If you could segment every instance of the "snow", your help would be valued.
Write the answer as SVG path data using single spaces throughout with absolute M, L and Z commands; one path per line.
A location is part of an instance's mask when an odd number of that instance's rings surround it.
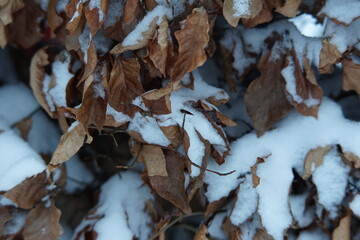
M 0 163 L 1 166 L 0 171 L 0 191 L 6 191 L 10 189 L 18 184 L 27 178 L 39 173 L 46 169 L 46 164 L 38 154 L 24 141 L 19 137 L 11 130 L 7 130 L 2 127 L 1 128 L 6 131 L 0 133 L 0 154 L 1 152 Z M 1 127 L 4 124 L 0 124 Z
M 73 74 L 69 72 L 70 56 L 67 52 L 63 51 L 60 55 L 57 56 L 65 59 L 58 59 L 52 63 L 52 71 L 54 78 L 55 82 L 55 86 L 51 88 L 48 92 L 56 106 L 59 107 L 63 106 L 65 107 L 67 106 L 66 101 L 66 88 L 69 82 L 74 76 Z
M 352 210 L 355 215 L 360 216 L 360 196 L 358 193 L 350 203 L 349 205 L 351 210 Z
M 58 0 L 56 7 L 56 11 L 59 13 L 65 12 L 65 8 L 69 1 L 70 0 Z
M 192 5 L 194 1 L 195 0 L 155 0 L 158 4 L 166 7 L 173 10 L 172 11 L 172 12 L 174 16 L 175 17 L 181 14 L 185 11 L 185 3 L 187 3 L 190 5 Z
M 167 146 L 171 144 L 159 127 L 155 119 L 151 117 L 147 116 L 143 116 L 140 112 L 136 112 L 134 116 L 128 127 L 128 131 L 132 131 L 139 132 L 144 141 L 145 141 L 150 144 L 156 144 L 162 146 Z
M 50 111 L 56 111 L 55 106 L 51 96 L 49 93 L 51 82 L 51 76 L 50 76 L 46 74 L 45 75 L 43 82 L 42 92 L 44 93 L 46 102 L 49 107 Z
M 83 59 L 85 63 L 86 64 L 88 60 L 88 48 L 89 48 L 92 37 L 90 31 L 90 29 L 88 25 L 86 25 L 82 33 L 79 37 L 79 40 L 80 48 L 84 55 L 84 57 Z
M 292 215 L 295 221 L 299 227 L 303 228 L 308 226 L 313 222 L 314 216 L 314 208 L 308 209 L 306 209 L 306 201 L 308 197 L 308 193 L 304 193 L 300 195 L 294 195 L 290 196 L 289 201 L 290 206 Z
M 335 19 L 340 22 L 347 24 L 349 24 L 355 19 L 360 17 L 360 1 L 356 0 L 327 0 L 324 7 L 322 8 L 318 14 L 319 15 L 325 14 L 326 16 L 330 18 Z
M 291 225 L 292 219 L 288 205 L 288 196 L 293 177 L 292 169 L 294 168 L 301 176 L 303 172 L 304 158 L 309 150 L 330 145 L 340 144 L 344 152 L 351 152 L 360 157 L 360 123 L 348 120 L 343 117 L 340 106 L 325 98 L 319 109 L 318 118 L 308 117 L 293 112 L 275 126 L 274 130 L 269 131 L 259 138 L 253 133 L 249 133 L 231 144 L 232 153 L 221 167 L 212 161 L 208 165 L 209 169 L 222 172 L 236 170 L 236 174 L 221 176 L 207 172 L 205 176 L 205 182 L 209 185 L 206 194 L 208 201 L 212 202 L 226 196 L 238 186 L 242 187 L 241 179 L 237 179 L 239 175 L 249 173 L 251 166 L 255 164 L 257 157 L 262 157 L 270 155 L 263 163 L 257 166 L 257 174 L 261 180 L 256 189 L 259 196 L 259 204 L 258 209 L 264 228 L 276 239 L 282 239 L 284 230 Z M 317 174 L 325 175 L 331 171 L 327 170 L 329 165 L 338 167 L 334 172 L 338 178 L 331 178 L 331 184 L 340 188 L 344 188 L 344 181 L 343 177 L 346 171 L 341 164 L 334 160 L 325 159 L 325 167 L 316 169 Z M 320 189 L 319 200 L 325 204 L 338 202 L 341 196 L 325 195 Z M 338 188 L 337 193 L 344 191 Z
M 249 15 L 250 13 L 250 6 L 251 0 L 234 0 L 233 3 L 233 9 L 234 11 L 233 16 L 238 17 L 245 15 Z
M 11 214 L 13 214 L 13 218 L 8 222 L 6 224 L 4 231 L 1 236 L 4 236 L 14 234 L 20 231 L 24 226 L 26 220 L 27 214 L 27 212 L 23 211 L 15 211 Z
M 325 26 L 325 24 L 323 24 L 317 23 L 317 19 L 312 16 L 311 14 L 307 14 L 305 13 L 293 18 L 290 18 L 289 21 L 293 23 L 304 36 L 309 37 L 322 37 L 324 32 Z
M 131 119 L 128 115 L 121 112 L 119 112 L 117 111 L 108 104 L 107 107 L 106 115 L 107 113 L 107 115 L 111 115 L 114 119 L 116 123 L 122 123 L 131 121 Z
M 97 8 L 98 14 L 98 20 L 99 22 L 103 21 L 104 17 L 104 13 L 101 8 L 101 0 L 90 0 L 88 5 L 89 9 L 89 10 L 93 10 L 93 9 Z
M 43 11 L 47 12 L 48 10 L 49 0 L 35 0 L 35 2 L 37 2 L 40 6 Z
M 139 175 L 133 172 L 127 171 L 113 176 L 105 183 L 102 186 L 98 205 L 95 208 L 98 216 L 105 216 L 95 223 L 94 220 L 84 220 L 75 231 L 74 237 L 87 223 L 91 224 L 95 224 L 94 229 L 98 234 L 97 239 L 100 240 L 111 240 L 115 239 L 132 240 L 134 237 L 140 240 L 148 239 L 151 232 L 151 218 L 145 211 L 145 206 L 146 202 L 153 199 L 149 189 L 142 181 Z
M 313 181 L 316 186 L 318 194 L 318 202 L 325 207 L 325 209 L 329 211 L 330 215 L 329 215 L 331 219 L 337 217 L 337 206 L 341 204 L 342 201 L 345 196 L 345 192 L 346 188 L 349 169 L 342 161 L 341 156 L 337 153 L 336 149 L 331 149 L 328 154 L 324 158 L 324 163 L 316 168 L 315 172 L 313 174 Z
M 143 33 L 147 32 L 149 29 L 151 23 L 152 23 L 155 19 L 158 26 L 161 22 L 163 17 L 165 16 L 169 19 L 171 19 L 172 18 L 171 9 L 165 7 L 161 5 L 156 6 L 153 10 L 148 12 L 142 20 L 136 25 L 135 29 L 126 36 L 122 43 L 121 43 L 123 47 L 128 46 L 130 46 L 138 44 L 143 38 Z
M 301 231 L 297 239 L 298 240 L 329 240 L 330 238 L 329 236 L 320 229 L 318 228 L 311 230 L 307 230 Z
M 211 239 L 227 239 L 226 235 L 222 229 L 222 225 L 225 218 L 227 214 L 225 213 L 217 213 L 209 224 L 208 231 L 211 237 Z
M 38 108 L 40 108 L 30 89 L 25 86 L 26 85 L 20 84 L 8 84 L 0 88 L 0 118 L 8 124 L 11 125 L 19 121 L 28 116 Z
M 106 16 L 104 23 L 104 27 L 107 28 L 112 26 L 121 18 L 123 14 L 124 0 L 118 1 L 120 0 L 110 0 Z
M 88 185 L 94 181 L 94 177 L 91 173 L 86 167 L 80 160 L 77 155 L 74 155 L 70 160 L 66 162 L 67 182 L 65 188 L 65 192 L 69 194 L 73 194 L 79 191 L 80 190 L 82 190 Z

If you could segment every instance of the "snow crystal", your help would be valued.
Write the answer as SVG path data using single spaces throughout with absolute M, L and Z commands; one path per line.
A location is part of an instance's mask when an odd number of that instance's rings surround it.
M 121 44 L 123 46 L 130 46 L 135 45 L 139 43 L 143 37 L 143 33 L 144 33 L 149 30 L 150 25 L 154 19 L 157 19 L 155 23 L 159 25 L 161 23 L 163 16 L 165 16 L 169 19 L 173 18 L 172 17 L 170 9 L 165 7 L 161 5 L 156 6 L 152 11 L 148 12 L 145 16 L 135 28 L 134 30 L 127 35 Z
M 93 9 L 97 8 L 98 14 L 98 20 L 99 22 L 103 21 L 104 17 L 104 13 L 101 8 L 101 0 L 90 0 L 89 5 L 88 3 L 89 9 L 89 10 L 93 10 Z
M 315 172 L 313 174 L 313 181 L 317 188 L 318 196 L 318 202 L 326 208 L 330 213 L 330 218 L 334 218 L 337 217 L 337 206 L 340 205 L 344 197 L 347 184 L 347 180 L 349 169 L 343 162 L 341 158 L 335 149 L 331 149 L 328 154 L 324 158 L 324 163 L 316 168 Z
M 134 172 L 126 171 L 128 172 L 123 172 L 118 175 L 115 175 L 102 185 L 98 207 L 95 209 L 99 215 L 104 215 L 104 217 L 95 224 L 94 230 L 98 233 L 97 238 L 99 240 L 115 240 L 120 238 L 124 240 L 131 240 L 135 237 L 138 239 L 143 240 L 147 239 L 151 232 L 150 224 L 151 222 L 151 217 L 144 211 L 146 202 L 153 198 L 148 187 L 142 182 L 140 176 Z M 74 235 L 75 236 L 87 220 L 84 220 L 83 224 L 80 224 L 77 228 Z
M 352 210 L 355 215 L 360 216 L 360 196 L 358 193 L 350 203 L 349 205 L 351 210 Z
M 217 213 L 213 219 L 209 224 L 208 231 L 211 237 L 211 239 L 227 239 L 227 237 L 222 228 L 222 225 L 224 220 L 227 215 L 226 213 Z
M 162 146 L 167 146 L 171 144 L 159 127 L 155 119 L 151 117 L 147 116 L 143 116 L 140 112 L 137 112 L 134 116 L 128 127 L 128 131 L 132 131 L 139 132 L 144 141 L 145 141 L 150 144 L 156 144 Z
M 360 1 L 356 0 L 327 0 L 324 7 L 321 10 L 318 14 L 319 15 L 320 15 L 324 14 L 330 18 L 335 19 L 340 22 L 347 24 L 350 24 L 352 21 L 360 16 Z
M 317 19 L 315 18 L 310 14 L 302 14 L 298 16 L 293 18 L 290 18 L 289 21 L 293 23 L 305 37 L 322 37 L 324 32 L 325 26 L 325 24 L 323 24 L 317 23 Z
M 69 82 L 73 77 L 74 76 L 73 74 L 69 72 L 70 57 L 68 53 L 64 52 L 60 56 L 65 58 L 63 59 L 54 61 L 52 64 L 52 72 L 55 78 L 55 86 L 51 88 L 48 92 L 56 106 L 60 107 L 61 106 L 67 107 L 66 100 L 66 89 Z
M 26 85 L 20 84 L 16 84 L 14 85 L 7 85 L 0 88 L 0 118 L 8 124 L 11 125 L 27 117 L 39 107 L 39 106 L 30 89 L 25 86 Z
M 236 174 L 221 176 L 206 172 L 205 181 L 208 185 L 206 195 L 209 201 L 212 202 L 226 196 L 240 184 L 241 190 L 241 179 L 237 179 L 239 175 L 249 173 L 251 166 L 255 164 L 257 157 L 262 157 L 270 155 L 263 163 L 257 166 L 257 174 L 261 180 L 256 189 L 259 195 L 259 205 L 258 209 L 263 225 L 275 239 L 282 239 L 284 230 L 293 222 L 288 206 L 288 196 L 293 177 L 292 169 L 294 168 L 301 176 L 303 172 L 304 158 L 309 150 L 319 147 L 340 144 L 344 152 L 351 152 L 360 157 L 360 123 L 348 120 L 343 117 L 340 106 L 328 99 L 324 99 L 319 109 L 318 118 L 302 116 L 294 111 L 276 125 L 274 130 L 267 132 L 259 138 L 253 133 L 248 134 L 231 144 L 232 153 L 220 167 L 212 161 L 208 163 L 208 169 L 224 172 L 236 170 Z M 331 179 L 334 186 L 343 187 L 345 170 L 336 160 L 329 160 L 325 167 L 329 164 L 338 167 L 335 171 L 339 179 Z M 338 196 L 331 196 L 322 203 L 337 202 Z M 320 168 L 320 174 L 326 172 Z
M 234 0 L 233 3 L 233 7 L 234 11 L 233 16 L 238 17 L 245 15 L 249 15 L 250 13 L 250 6 L 251 0 Z
M 25 179 L 31 176 L 39 173 L 46 169 L 46 165 L 40 156 L 24 141 L 19 137 L 11 130 L 6 130 L 0 134 L 0 166 L 1 164 L 0 173 L 0 191 L 7 191 L 21 182 Z
M 109 105 L 107 105 L 107 109 L 106 113 L 107 115 L 111 115 L 113 117 L 117 124 L 118 123 L 122 123 L 126 122 L 131 121 L 131 119 L 128 115 L 121 112 L 116 111 L 116 110 Z

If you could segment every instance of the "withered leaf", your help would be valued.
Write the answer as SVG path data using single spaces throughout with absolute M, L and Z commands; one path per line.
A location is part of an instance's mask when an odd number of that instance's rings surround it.
M 20 132 L 22 140 L 23 138 L 26 142 L 28 138 L 28 134 L 32 126 L 32 118 L 26 118 L 22 120 L 14 124 L 14 125 Z
M 238 24 L 240 18 L 248 19 L 256 16 L 261 10 L 263 5 L 263 1 L 259 0 L 254 0 L 248 1 L 248 8 L 247 10 L 243 12 L 239 12 L 235 9 L 236 7 L 234 4 L 234 0 L 226 0 L 224 1 L 223 10 L 223 14 L 226 20 L 231 26 L 236 27 Z
M 24 231 L 23 230 L 24 239 L 29 240 L 56 240 L 64 232 L 59 222 L 60 220 L 61 211 L 55 207 L 54 202 L 51 202 L 51 205 L 48 207 L 43 204 L 39 205 L 35 208 L 30 211 L 27 217 L 25 224 Z
M 227 236 L 229 240 L 237 240 L 241 239 L 241 230 L 237 227 L 231 223 L 231 221 L 227 216 L 225 220 L 223 223 L 222 228 L 225 233 Z
M 36 175 L 26 179 L 11 189 L 7 191 L 4 195 L 8 198 L 14 202 L 21 208 L 25 209 L 29 209 L 33 208 L 35 204 L 39 203 L 49 192 L 49 191 L 46 187 L 49 183 L 46 172 L 44 171 Z
M 132 117 L 138 109 L 132 106 L 132 101 L 137 97 L 141 95 L 144 91 L 141 83 L 140 74 L 140 65 L 138 61 L 134 58 L 129 58 L 125 59 L 118 57 L 114 60 L 114 64 L 111 71 L 108 86 L 109 91 L 108 102 L 111 107 L 113 107 L 116 111 L 125 113 Z
M 62 163 L 67 161 L 68 160 L 83 146 L 86 134 L 87 131 L 81 123 L 75 122 L 75 125 L 71 125 L 70 129 L 61 137 L 60 142 L 55 151 L 53 155 L 49 164 L 50 170 L 52 170 L 52 168 L 57 166 Z
M 25 6 L 23 0 L 2 0 L 0 3 L 0 20 L 3 24 L 4 26 L 10 24 L 12 21 L 13 23 L 13 14 L 17 11 L 21 9 Z
M 175 148 L 179 147 L 182 143 L 182 137 L 180 127 L 176 125 L 172 125 L 168 126 L 159 126 L 162 131 L 167 138 L 168 138 L 171 143 Z
M 105 20 L 106 12 L 107 14 L 108 2 L 110 0 L 90 0 L 89 4 L 86 6 L 85 11 L 85 16 L 87 23 L 90 28 L 90 33 L 94 36 L 101 26 Z
M 320 73 L 329 73 L 333 72 L 334 66 L 334 64 L 338 62 L 342 55 L 336 46 L 329 42 L 329 40 L 325 39 L 322 42 L 322 48 L 320 54 L 319 66 L 318 67 Z
M 123 21 L 127 24 L 128 24 L 133 21 L 134 18 L 136 14 L 135 13 L 136 8 L 138 7 L 139 1 L 140 0 L 128 0 L 125 5 L 124 8 L 124 14 Z
M 61 16 L 59 16 L 56 10 L 57 0 L 50 0 L 49 2 L 47 15 L 48 23 L 49 26 L 51 30 L 51 37 L 54 38 L 56 29 L 63 23 L 63 20 Z
M 339 224 L 335 229 L 332 234 L 332 239 L 335 240 L 350 240 L 350 225 L 351 215 L 351 211 L 347 209 L 346 211 L 346 215 L 342 218 L 340 220 Z
M 261 76 L 253 81 L 248 88 L 244 96 L 247 111 L 252 121 L 253 121 L 255 130 L 258 136 L 262 135 L 278 120 L 286 115 L 292 108 L 291 104 L 288 101 L 284 92 L 284 80 L 281 74 L 281 70 L 284 64 L 284 56 L 272 61 L 271 56 L 272 50 L 261 58 L 258 67 L 261 73 Z
M 75 33 L 80 31 L 85 23 L 84 11 L 83 2 L 80 0 L 71 0 L 66 6 L 65 11 L 66 9 L 67 16 L 71 18 L 69 22 L 67 23 L 66 27 L 67 31 L 68 29 L 71 36 Z
M 304 165 L 303 179 L 307 179 L 311 176 L 315 169 L 323 163 L 324 157 L 329 151 L 331 148 L 330 144 L 329 146 L 324 147 L 320 147 L 310 150 L 307 154 L 305 158 Z
M 149 177 L 158 176 L 167 177 L 168 175 L 166 168 L 166 161 L 165 156 L 161 148 L 161 147 L 153 145 L 143 145 L 141 148 L 138 158 L 138 161 L 142 162 L 145 164 L 147 171 Z
M 208 228 L 204 223 L 202 224 L 201 224 L 199 228 L 194 237 L 194 240 L 210 240 L 209 236 L 208 235 Z
M 13 218 L 13 216 L 9 209 L 7 207 L 1 206 L 0 209 L 0 235 L 1 237 L 5 229 L 5 224 Z
M 342 81 L 342 88 L 346 91 L 354 90 L 359 96 L 360 94 L 360 78 L 359 80 L 360 72 L 360 64 L 355 63 L 355 62 L 350 59 L 346 58 L 344 58 L 341 63 L 342 63 L 343 78 Z
M 301 1 L 302 0 L 286 0 L 285 4 L 283 6 L 276 8 L 276 10 L 275 11 L 287 17 L 292 18 L 290 17 L 295 17 L 297 13 L 297 11 L 300 5 Z
M 360 168 L 360 158 L 354 154 L 350 152 L 345 152 L 341 155 L 343 155 L 345 161 L 349 163 L 352 163 L 355 168 Z
M 167 200 L 173 204 L 185 213 L 190 215 L 191 209 L 189 205 L 188 199 L 185 193 L 184 184 L 185 179 L 184 170 L 184 160 L 177 152 L 170 150 L 163 150 L 165 156 L 166 162 L 166 166 L 168 177 L 158 176 L 149 177 L 150 183 L 153 189 L 163 198 Z
M 258 157 L 256 162 L 252 167 L 251 165 L 251 170 L 252 178 L 253 188 L 256 188 L 260 183 L 260 177 L 258 177 L 256 173 L 257 169 L 257 165 L 258 165 L 265 162 L 264 159 L 265 158 Z

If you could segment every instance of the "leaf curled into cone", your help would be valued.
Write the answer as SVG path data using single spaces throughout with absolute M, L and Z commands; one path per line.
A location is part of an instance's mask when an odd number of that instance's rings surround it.
M 60 221 L 61 211 L 55 207 L 54 203 L 52 200 L 49 207 L 44 204 L 40 204 L 35 208 L 30 211 L 26 219 L 25 225 L 23 233 L 24 239 L 29 240 L 56 240 L 64 232 L 59 222 Z

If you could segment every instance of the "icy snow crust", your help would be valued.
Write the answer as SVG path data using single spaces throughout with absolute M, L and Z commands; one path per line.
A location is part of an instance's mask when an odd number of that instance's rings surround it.
M 291 225 L 292 219 L 288 205 L 289 189 L 293 179 L 292 167 L 302 176 L 305 157 L 308 151 L 315 148 L 329 145 L 340 144 L 344 152 L 351 152 L 360 157 L 360 123 L 348 120 L 343 117 L 340 106 L 325 98 L 319 110 L 318 119 L 304 116 L 294 112 L 277 124 L 275 129 L 266 133 L 258 139 L 255 133 L 249 133 L 231 144 L 232 153 L 220 167 L 214 162 L 209 163 L 208 168 L 217 171 L 224 172 L 236 170 L 236 173 L 226 176 L 220 176 L 207 172 L 205 178 L 208 188 L 206 195 L 209 201 L 212 202 L 226 196 L 240 184 L 239 199 L 235 207 L 242 214 L 249 215 L 249 209 L 254 209 L 253 204 L 258 201 L 258 211 L 263 225 L 270 234 L 276 239 L 282 239 L 284 231 Z M 346 184 L 344 183 L 348 170 L 339 160 L 337 155 L 330 153 L 325 157 L 324 165 L 316 169 L 314 178 L 318 174 L 326 177 L 327 182 L 314 180 L 319 192 L 319 198 L 324 207 L 331 211 L 335 205 L 339 203 L 338 196 L 343 196 Z M 241 175 L 249 175 L 251 166 L 255 164 L 257 157 L 269 156 L 264 163 L 257 165 L 257 174 L 261 179 L 254 195 L 246 180 L 243 184 L 244 179 L 236 179 Z M 231 219 L 235 225 L 243 222 L 245 217 L 240 217 L 233 215 Z M 336 192 L 336 196 L 332 196 L 327 192 Z M 331 185 L 336 185 L 337 189 L 332 188 Z M 248 189 L 246 195 L 242 190 Z M 336 178 L 329 175 L 336 174 Z M 247 206 L 237 206 L 241 204 Z

